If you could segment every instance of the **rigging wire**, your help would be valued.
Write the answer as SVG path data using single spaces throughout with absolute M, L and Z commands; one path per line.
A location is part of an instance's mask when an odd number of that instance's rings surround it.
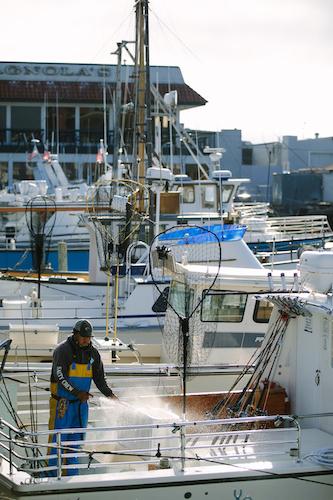
M 161 28 L 163 27 L 172 34 L 173 37 L 185 48 L 187 52 L 193 56 L 196 59 L 197 63 L 201 63 L 202 64 L 203 62 L 199 56 L 195 53 L 193 51 L 184 41 L 184 40 L 177 35 L 177 33 L 172 30 L 157 14 L 153 9 L 149 6 L 150 11 L 158 22 Z
M 133 13 L 131 12 L 130 14 L 126 15 L 126 16 L 119 24 L 116 28 L 107 39 L 100 47 L 95 53 L 92 57 L 92 61 L 96 60 L 99 55 L 105 48 L 109 43 L 117 34 L 124 25 L 133 19 Z M 133 26 L 133 24 L 131 21 L 130 25 Z

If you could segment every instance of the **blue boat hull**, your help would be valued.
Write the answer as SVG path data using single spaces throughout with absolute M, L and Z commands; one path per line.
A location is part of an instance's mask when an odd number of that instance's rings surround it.
M 0 269 L 31 270 L 33 268 L 31 251 L 20 249 L 12 250 L 4 249 L 0 249 Z M 68 265 L 68 270 L 73 272 L 88 271 L 89 265 L 89 249 L 72 249 L 67 251 Z M 47 263 L 49 263 L 54 272 L 59 270 L 58 263 L 58 254 L 57 250 L 51 250 L 48 252 Z

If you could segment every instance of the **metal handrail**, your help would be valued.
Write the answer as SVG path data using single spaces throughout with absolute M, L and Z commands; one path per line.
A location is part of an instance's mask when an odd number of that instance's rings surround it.
M 219 462 L 238 457 L 241 451 L 241 457 L 252 456 L 261 457 L 285 454 L 285 450 L 273 449 L 274 445 L 288 445 L 298 461 L 301 457 L 301 420 L 312 418 L 325 418 L 333 416 L 333 412 L 302 415 L 279 415 L 246 417 L 206 420 L 180 421 L 169 423 L 159 422 L 155 424 L 119 425 L 109 427 L 47 430 L 36 432 L 22 431 L 0 418 L 1 437 L 0 441 L 1 457 L 9 462 L 9 473 L 12 477 L 15 468 L 35 476 L 55 470 L 56 476 L 60 481 L 64 470 L 73 469 L 87 470 L 88 464 L 63 464 L 63 459 L 73 457 L 89 457 L 89 467 L 96 470 L 118 464 L 91 462 L 91 457 L 97 453 L 107 453 L 124 457 L 120 464 L 129 464 L 158 463 L 161 456 L 183 463 L 188 460 L 210 460 L 212 456 L 206 453 L 199 455 L 199 451 L 214 450 L 214 461 Z M 117 431 L 127 432 L 140 431 L 151 431 L 155 429 L 169 430 L 171 434 L 138 436 L 123 436 L 116 439 L 85 439 L 85 441 L 62 441 L 62 434 L 84 433 L 86 435 Z M 132 447 L 114 451 L 88 451 L 92 445 L 106 445 L 115 442 L 123 444 L 127 442 Z M 291 439 L 287 437 L 277 440 L 272 439 L 272 433 L 296 432 L 296 438 Z M 274 424 L 273 428 L 245 429 L 243 424 L 268 424 Z M 249 435 L 268 433 L 268 439 L 248 441 Z M 56 443 L 40 442 L 40 438 L 56 435 Z M 56 465 L 49 466 L 48 460 L 56 457 Z M 13 462 L 14 458 L 26 462 L 18 466 Z M 28 458 L 17 452 L 21 448 L 25 449 Z M 293 426 L 284 428 L 278 427 L 284 423 Z M 144 444 L 138 447 L 133 446 L 137 442 Z M 40 450 L 44 448 L 48 449 L 45 455 Z M 200 437 L 209 439 L 205 441 L 198 441 Z M 269 450 L 259 450 L 265 445 Z M 150 446 L 144 446 L 145 441 L 150 443 Z M 125 461 L 130 456 L 135 460 Z M 55 450 L 55 454 L 50 453 L 51 448 Z M 161 446 L 161 441 L 169 441 Z M 155 454 L 157 448 L 161 455 Z M 192 432 L 197 428 L 201 432 Z M 240 425 L 240 430 L 234 427 Z M 219 443 L 216 438 L 220 438 Z M 215 453 L 219 450 L 220 454 Z
M 25 459 L 25 463 L 18 468 L 35 476 L 50 471 L 54 471 L 60 480 L 64 470 L 73 468 L 81 470 L 87 468 L 87 464 L 72 464 L 64 465 L 64 458 L 77 457 L 90 457 L 99 452 L 89 450 L 94 446 L 105 445 L 116 442 L 121 444 L 128 443 L 129 448 L 124 448 L 116 452 L 105 450 L 100 452 L 123 456 L 122 464 L 126 463 L 126 457 L 130 456 L 135 459 L 129 463 L 155 463 L 159 461 L 156 457 L 156 449 L 165 457 L 181 462 L 183 468 L 186 461 L 199 456 L 198 452 L 215 449 L 214 459 L 223 460 L 239 456 L 239 446 L 243 457 L 248 455 L 265 456 L 269 452 L 258 448 L 264 446 L 268 446 L 270 455 L 274 444 L 283 445 L 290 445 L 292 449 L 296 449 L 298 460 L 300 456 L 301 430 L 297 417 L 287 415 L 279 416 L 267 416 L 245 417 L 210 420 L 182 421 L 171 423 L 159 422 L 155 424 L 123 425 L 118 425 L 110 427 L 71 429 L 61 429 L 32 432 L 21 431 L 0 419 L 0 426 L 8 431 L 8 446 L 5 445 L 5 439 L 0 439 L 0 447 L 6 456 L 7 451 L 10 473 L 11 475 L 15 466 L 12 458 L 24 458 L 15 452 L 16 448 L 25 448 L 26 452 L 31 451 L 31 456 Z M 122 435 L 117 439 L 92 439 L 88 437 L 83 441 L 62 440 L 62 434 L 84 433 L 87 437 L 93 433 L 98 434 L 116 431 L 131 434 L 127 436 Z M 244 424 L 279 424 L 283 422 L 293 425 L 292 427 L 281 429 L 273 427 L 262 429 L 244 429 Z M 271 438 L 273 433 L 283 431 L 296 432 L 296 438 L 275 440 Z M 248 441 L 249 435 L 261 432 L 269 433 L 268 438 L 258 441 Z M 92 463 L 89 459 L 89 467 L 94 470 L 107 466 L 103 463 Z M 152 432 L 158 429 L 170 430 L 169 434 L 154 436 Z M 55 443 L 42 442 L 43 438 L 50 437 L 56 435 Z M 130 433 L 148 431 L 146 436 L 136 436 Z M 56 459 L 56 464 L 51 466 L 47 463 L 50 458 Z M 242 425 L 240 430 L 235 429 L 235 425 Z M 223 442 L 215 442 L 218 436 Z M 40 452 L 43 448 L 47 450 L 46 454 Z M 235 454 L 230 454 L 233 449 L 238 450 Z M 192 432 L 197 429 L 206 431 L 201 432 Z M 227 441 L 228 437 L 234 438 L 231 442 Z M 285 453 L 277 449 L 276 454 Z M 55 453 L 51 454 L 51 448 L 55 449 Z M 107 467 L 112 467 L 112 463 L 108 463 Z M 220 456 L 215 452 L 220 449 Z M 139 447 L 134 446 L 138 441 Z M 144 441 L 150 444 L 145 446 Z M 199 440 L 201 436 L 205 441 Z M 159 444 L 164 441 L 163 446 Z
M 300 234 L 322 235 L 333 232 L 328 222 L 327 216 L 315 215 L 313 216 L 304 216 L 282 217 L 268 217 L 264 219 L 258 219 L 258 223 L 264 223 L 267 229 L 274 231 L 279 235 Z M 246 221 L 247 217 L 245 216 L 244 220 L 248 227 L 248 231 L 255 231 L 256 229 L 255 220 L 252 228 L 251 224 L 251 220 Z

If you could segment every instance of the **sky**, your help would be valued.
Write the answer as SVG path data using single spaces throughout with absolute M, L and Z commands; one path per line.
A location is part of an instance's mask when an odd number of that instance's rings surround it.
M 242 139 L 254 142 L 276 141 L 284 135 L 296 135 L 300 138 L 314 137 L 315 132 L 321 137 L 333 136 L 333 29 L 333 0 L 150 0 L 150 61 L 152 65 L 180 66 L 186 83 L 209 102 L 205 106 L 181 112 L 181 121 L 187 127 L 203 130 L 242 129 Z M 10 1 L 2 2 L 0 41 L 0 61 L 116 64 L 116 57 L 112 53 L 120 40 L 134 40 L 134 0 L 20 0 Z

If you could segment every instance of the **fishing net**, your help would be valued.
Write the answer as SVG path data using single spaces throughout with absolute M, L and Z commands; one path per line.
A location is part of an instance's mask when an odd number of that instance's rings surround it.
M 93 224 L 95 231 L 96 243 L 100 264 L 105 273 L 109 273 L 112 266 L 123 261 L 129 244 L 135 239 L 144 220 L 148 217 L 149 207 L 149 194 L 147 188 L 133 181 L 127 180 L 113 180 L 110 182 L 100 182 L 90 191 L 87 197 L 87 206 L 89 214 L 89 221 Z
M 157 291 L 167 307 L 163 332 L 163 347 L 167 354 L 170 361 L 177 364 L 182 374 L 184 396 L 186 392 L 186 381 L 190 375 L 190 367 L 204 362 L 208 355 L 210 350 L 203 347 L 203 342 L 205 331 L 205 324 L 200 321 L 200 310 L 202 302 L 213 287 L 219 274 L 221 263 L 221 246 L 218 236 L 205 226 L 178 226 L 169 229 L 157 235 L 151 243 L 150 254 L 151 276 Z M 166 291 L 165 284 L 171 282 Z M 211 264 L 213 255 L 215 265 Z M 192 263 L 188 263 L 189 257 Z
M 53 229 L 56 221 L 56 217 L 53 218 L 53 223 L 48 225 L 47 222 L 56 210 L 56 204 L 52 199 L 46 196 L 37 196 L 29 200 L 26 206 L 25 214 L 27 226 L 30 234 L 31 248 L 33 266 L 38 274 L 38 298 L 40 298 L 40 277 L 42 269 L 44 268 L 47 261 L 50 248 Z

